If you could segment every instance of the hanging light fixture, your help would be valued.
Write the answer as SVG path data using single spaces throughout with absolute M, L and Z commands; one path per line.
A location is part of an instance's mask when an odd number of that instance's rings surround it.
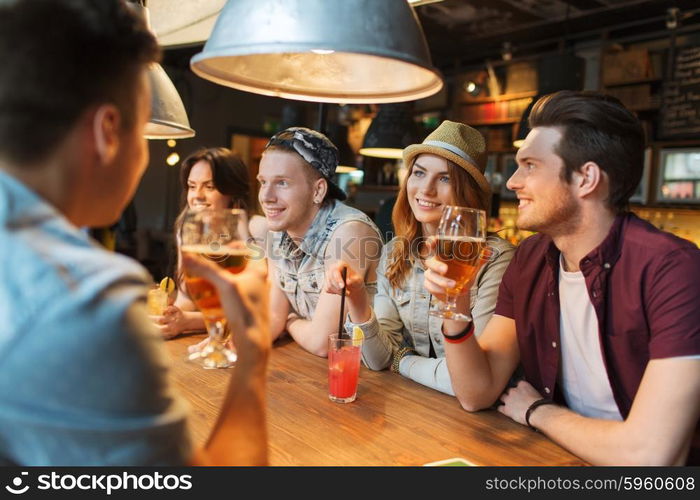
M 405 0 L 346 0 L 333 2 L 326 0 L 229 0 L 217 20 L 215 27 L 202 52 L 191 59 L 191 69 L 201 77 L 223 85 L 250 92 L 305 101 L 340 103 L 382 103 L 415 100 L 436 94 L 443 86 L 440 74 L 432 65 L 424 35 L 414 11 Z
M 423 5 L 425 5 L 433 3 L 437 3 L 442 1 L 444 0 L 408 0 L 408 3 L 415 7 Z
M 151 85 L 152 99 L 151 116 L 145 128 L 144 136 L 148 139 L 190 138 L 194 136 L 195 132 L 189 125 L 189 121 L 182 101 L 174 85 L 160 64 L 153 63 L 148 70 L 148 75 Z
M 366 133 L 363 142 L 362 147 L 359 151 L 360 155 L 390 159 L 401 159 L 404 147 L 420 142 L 416 125 L 412 117 L 410 105 L 404 104 L 389 104 L 381 106 Z
M 188 0 L 184 2 L 178 2 L 177 7 L 173 6 L 173 0 L 148 0 L 147 6 L 150 12 L 151 24 L 161 46 L 166 47 L 186 47 L 203 43 L 209 38 L 217 18 L 227 0 Z
M 148 76 L 151 86 L 151 116 L 145 128 L 144 137 L 151 139 L 189 138 L 195 136 L 195 131 L 190 127 L 188 118 L 182 101 L 174 85 L 160 64 L 152 63 L 148 70 Z M 130 3 L 129 6 L 139 15 L 143 18 L 150 30 L 148 10 L 145 6 L 135 3 Z

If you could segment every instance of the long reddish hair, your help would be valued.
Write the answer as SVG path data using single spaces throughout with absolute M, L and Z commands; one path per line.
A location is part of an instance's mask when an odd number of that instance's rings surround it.
M 420 245 L 423 236 L 421 226 L 415 217 L 410 206 L 407 193 L 407 183 L 416 160 L 421 155 L 417 155 L 414 159 L 403 181 L 392 212 L 392 221 L 395 232 L 395 243 L 387 260 L 386 275 L 393 289 L 397 289 L 401 287 L 414 264 Z M 490 193 L 482 190 L 473 178 L 460 166 L 449 160 L 445 159 L 448 167 L 452 197 L 451 203 L 458 206 L 465 206 L 485 210 L 488 214 L 490 203 Z

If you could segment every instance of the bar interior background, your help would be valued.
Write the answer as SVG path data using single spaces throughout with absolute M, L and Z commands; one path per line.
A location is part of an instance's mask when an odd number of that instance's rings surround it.
M 642 119 L 648 138 L 647 163 L 644 179 L 632 205 L 633 211 L 658 226 L 700 244 L 700 103 L 688 110 L 689 120 L 681 126 L 669 126 L 669 90 L 699 93 L 700 89 L 676 76 L 678 56 L 692 57 L 696 48 L 700 61 L 700 9 L 696 1 L 634 0 L 558 0 L 528 3 L 511 0 L 442 0 L 413 5 L 423 29 L 433 65 L 443 77 L 445 86 L 434 96 L 406 103 L 419 141 L 444 119 L 462 121 L 480 129 L 486 138 L 489 151 L 489 172 L 499 208 L 495 222 L 505 227 L 502 234 L 516 242 L 525 235 L 512 228 L 516 207 L 504 184 L 514 165 L 515 145 L 522 116 L 531 101 L 540 94 L 566 88 L 601 90 L 617 96 Z M 246 158 L 254 178 L 261 147 L 267 138 L 283 127 L 295 125 L 317 127 L 319 106 L 315 103 L 266 96 L 220 86 L 193 74 L 189 62 L 201 49 L 225 0 L 199 0 L 171 6 L 164 0 L 147 0 L 152 27 L 166 46 L 162 65 L 178 91 L 197 136 L 174 142 L 150 141 L 151 162 L 134 200 L 138 221 L 134 254 L 158 278 L 166 272 L 165 251 L 172 242 L 172 223 L 179 210 L 180 194 L 177 165 L 169 166 L 165 160 L 175 152 L 182 158 L 199 147 L 234 146 Z M 328 129 L 347 131 L 347 143 L 354 153 L 358 171 L 339 174 L 339 181 L 349 194 L 349 203 L 376 217 L 383 201 L 396 195 L 404 170 L 396 159 L 367 157 L 359 154 L 367 129 L 382 106 L 375 104 L 327 104 Z M 391 30 L 393 19 L 374 21 L 375 30 Z M 260 0 L 257 8 L 265 8 Z

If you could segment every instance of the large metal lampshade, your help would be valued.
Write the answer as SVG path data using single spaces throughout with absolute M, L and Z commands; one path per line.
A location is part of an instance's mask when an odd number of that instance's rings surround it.
M 410 105 L 404 104 L 389 104 L 381 106 L 375 117 L 366 132 L 361 149 L 359 151 L 360 155 L 390 159 L 401 159 L 404 147 L 420 142 L 416 125 L 412 117 Z
M 153 63 L 147 72 L 151 85 L 152 100 L 151 111 L 151 116 L 145 128 L 144 136 L 148 139 L 176 139 L 193 137 L 196 133 L 189 125 L 189 121 L 182 101 L 174 85 L 160 64 Z
M 425 38 L 414 11 L 405 0 L 229 0 L 218 18 L 213 31 L 202 52 L 192 57 L 191 68 L 199 76 L 223 85 L 255 93 L 307 101 L 343 103 L 378 103 L 407 101 L 427 97 L 439 91 L 443 84 L 440 74 L 432 65 Z
M 149 68 L 148 75 L 151 86 L 151 116 L 145 128 L 144 136 L 148 139 L 178 139 L 191 137 L 195 136 L 195 131 L 190 127 L 188 118 L 182 101 L 174 85 L 160 64 L 152 63 Z M 147 7 L 130 2 L 129 6 L 139 15 L 143 18 L 150 29 L 150 21 Z
M 227 0 L 191 0 L 176 2 L 172 0 L 147 0 L 147 6 L 151 15 L 151 25 L 158 39 L 160 45 L 164 47 L 179 47 L 190 46 L 203 43 L 209 38 L 217 18 Z

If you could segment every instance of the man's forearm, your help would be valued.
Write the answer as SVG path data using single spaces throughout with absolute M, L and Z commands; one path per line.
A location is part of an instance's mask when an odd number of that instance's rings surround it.
M 683 465 L 687 451 L 676 457 L 665 457 L 649 445 L 650 441 L 646 433 L 635 431 L 628 422 L 590 418 L 582 416 L 564 407 L 555 405 L 544 405 L 535 409 L 530 416 L 530 423 L 536 428 L 556 442 L 590 464 L 597 465 Z
M 270 333 L 272 341 L 276 340 L 287 328 L 288 318 L 290 307 L 289 301 L 282 291 L 274 284 L 270 284 L 270 310 Z
M 197 452 L 193 459 L 193 465 L 249 465 L 254 466 L 267 465 L 266 390 L 266 371 L 268 351 L 256 359 L 239 359 L 227 391 L 227 395 L 214 428 L 205 447 Z
M 328 336 L 332 333 L 320 328 L 314 326 L 312 321 L 294 317 L 287 322 L 287 330 L 292 337 L 301 347 L 315 355 L 322 357 L 327 357 L 328 341 Z

